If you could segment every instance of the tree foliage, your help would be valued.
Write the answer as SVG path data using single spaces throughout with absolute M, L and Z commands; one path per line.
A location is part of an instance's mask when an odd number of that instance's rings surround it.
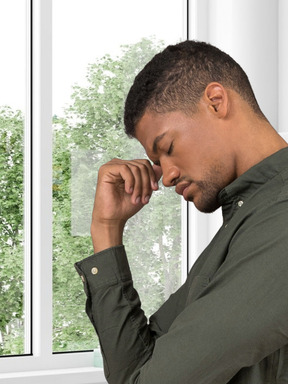
M 24 126 L 23 117 L 20 111 L 13 112 L 9 107 L 2 107 L 0 111 L 0 187 L 1 191 L 0 206 L 0 334 L 2 341 L 0 344 L 0 354 L 16 354 L 23 353 L 23 339 L 21 335 L 23 332 L 23 296 L 24 234 L 23 230 L 24 190 L 23 159 L 23 152 L 24 142 L 23 138 Z M 11 341 L 11 337 L 16 337 L 18 341 L 16 344 Z
M 129 140 L 124 132 L 123 111 L 125 97 L 136 75 L 151 57 L 162 48 L 162 43 L 155 42 L 151 39 L 143 39 L 138 43 L 122 47 L 122 53 L 116 57 L 106 55 L 87 67 L 87 86 L 74 85 L 71 104 L 62 117 L 53 116 L 53 330 L 53 352 L 94 349 L 99 345 L 94 330 L 85 313 L 85 298 L 81 281 L 74 268 L 74 262 L 93 253 L 89 231 L 91 214 L 99 166 L 114 157 L 125 158 L 141 158 L 145 155 L 140 145 L 134 140 Z M 125 231 L 125 245 L 130 262 L 135 286 L 139 292 L 145 312 L 150 316 L 159 306 L 180 284 L 180 257 L 181 247 L 180 200 L 173 191 L 161 189 L 153 194 L 149 204 L 128 222 Z M 1 284 L 1 306 L 0 331 L 4 334 L 8 325 L 22 320 L 23 312 L 23 118 L 20 113 L 5 109 L 0 112 L 1 142 L 0 164 L 1 168 L 1 185 L 2 195 L 0 200 L 1 260 L 0 270 Z M 15 333 L 14 346 L 21 344 L 22 336 Z M 11 344 L 6 336 L 5 346 L 12 351 Z
M 126 95 L 136 75 L 151 57 L 162 48 L 162 43 L 156 43 L 148 39 L 144 39 L 136 44 L 122 47 L 122 54 L 116 58 L 106 55 L 88 66 L 87 79 L 88 85 L 84 87 L 76 85 L 72 96 L 72 102 L 63 119 L 54 118 L 54 187 L 54 294 L 57 299 L 54 303 L 55 349 L 60 350 L 72 347 L 67 343 L 68 333 L 72 330 L 71 341 L 75 339 L 75 334 L 79 335 L 79 342 L 84 348 L 95 347 L 96 340 L 91 326 L 86 323 L 86 315 L 82 318 L 85 298 L 78 278 L 72 270 L 72 262 L 92 253 L 90 237 L 88 232 L 98 169 L 100 165 L 114 157 L 125 158 L 142 158 L 145 152 L 135 140 L 129 140 L 124 132 L 123 115 L 123 108 Z M 125 236 L 125 246 L 129 257 L 135 285 L 140 294 L 145 310 L 148 315 L 155 311 L 164 300 L 180 285 L 180 256 L 181 248 L 180 201 L 173 191 L 164 191 L 162 187 L 153 197 L 148 205 L 126 225 Z M 88 224 L 87 230 L 80 236 L 70 235 L 73 230 L 70 224 L 76 221 L 82 229 Z M 73 156 L 79 157 L 76 163 L 77 183 L 73 182 L 73 176 L 75 172 L 75 162 L 73 167 Z M 69 210 L 73 205 L 74 199 L 81 201 L 80 208 Z M 67 324 L 64 336 L 63 323 Z M 61 289 L 64 283 L 68 289 Z M 88 212 L 86 205 L 89 200 Z

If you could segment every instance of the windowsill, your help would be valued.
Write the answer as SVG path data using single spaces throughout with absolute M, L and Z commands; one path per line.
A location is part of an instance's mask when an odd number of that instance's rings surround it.
M 0 374 L 0 383 L 11 384 L 52 384 L 63 384 L 67 383 L 72 384 L 105 384 L 106 382 L 102 368 L 87 367 L 82 368 L 57 369 L 53 370 L 45 370 L 22 372 L 6 373 Z

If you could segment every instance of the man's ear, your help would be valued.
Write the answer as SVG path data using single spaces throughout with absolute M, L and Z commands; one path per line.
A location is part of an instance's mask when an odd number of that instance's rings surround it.
M 210 112 L 212 113 L 219 118 L 225 118 L 228 112 L 228 95 L 226 90 L 221 84 L 216 82 L 213 82 L 208 84 L 205 90 L 204 95 L 205 102 L 207 103 Z

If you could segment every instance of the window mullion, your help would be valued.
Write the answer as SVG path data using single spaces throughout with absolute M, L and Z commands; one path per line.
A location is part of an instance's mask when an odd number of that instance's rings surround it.
M 31 251 L 32 253 L 31 244 L 31 214 L 32 210 L 31 187 L 31 173 L 32 169 L 31 160 L 32 121 L 31 116 L 32 111 L 31 104 L 32 99 L 31 96 L 32 72 L 31 57 L 31 39 L 32 19 L 31 15 L 32 9 L 32 0 L 26 0 L 26 101 L 25 124 L 24 159 L 24 176 L 25 194 L 24 192 L 25 200 L 24 208 L 25 234 L 25 254 L 24 277 L 24 311 L 25 315 L 24 320 L 24 353 L 29 355 L 32 351 L 32 336 L 31 331 L 32 319 L 31 296 L 32 292 L 31 281 Z
M 51 127 L 52 119 L 52 0 L 33 0 L 33 7 L 33 91 L 33 172 L 33 354 L 42 358 L 49 358 L 52 353 L 52 194 L 52 132 Z

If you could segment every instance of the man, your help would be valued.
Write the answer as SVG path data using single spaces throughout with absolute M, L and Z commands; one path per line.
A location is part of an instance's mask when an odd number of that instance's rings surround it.
M 99 336 L 103 355 L 105 372 L 108 383 L 167 384 L 236 384 L 288 383 L 288 145 L 276 132 L 260 110 L 246 75 L 239 65 L 227 55 L 211 45 L 199 42 L 188 41 L 167 48 L 153 58 L 136 78 L 126 100 L 125 113 L 126 132 L 140 141 L 153 164 L 145 160 L 113 160 L 102 166 L 99 172 L 91 229 L 95 255 L 78 263 L 76 267 L 82 277 L 87 295 L 87 312 Z M 193 266 L 184 285 L 147 321 L 140 307 L 140 300 L 134 288 L 122 240 L 123 231 L 126 221 L 148 203 L 162 174 L 165 187 L 175 186 L 175 190 L 203 212 L 211 212 L 222 205 L 223 225 L 212 241 Z

